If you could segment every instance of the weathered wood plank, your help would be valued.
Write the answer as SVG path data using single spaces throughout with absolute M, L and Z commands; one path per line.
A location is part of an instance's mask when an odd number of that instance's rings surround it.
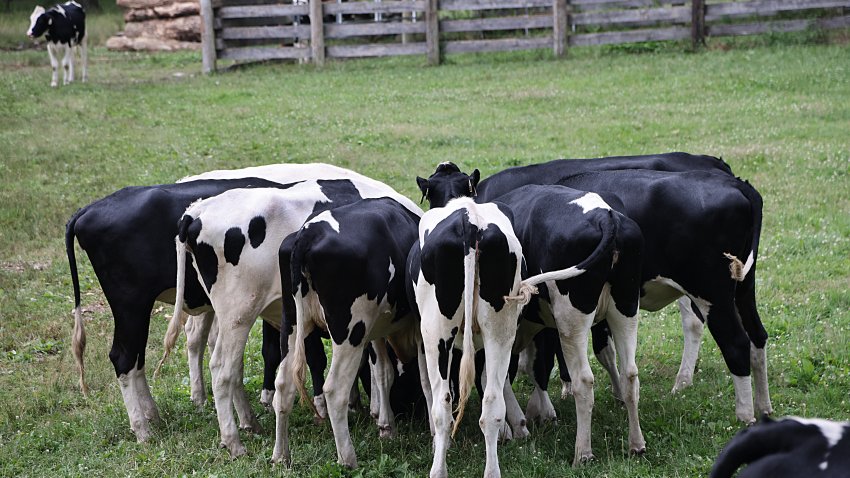
M 496 51 L 507 51 L 550 48 L 552 44 L 552 36 L 545 36 L 543 37 L 483 40 L 449 41 L 444 44 L 445 53 L 495 52 Z
M 318 66 L 323 66 L 325 58 L 325 47 L 322 0 L 309 0 L 309 10 L 311 34 L 310 38 L 311 56 L 314 63 Z
M 223 39 L 230 40 L 272 39 L 295 38 L 309 38 L 310 34 L 310 25 L 276 26 L 254 27 L 226 27 L 220 30 L 219 37 Z
M 440 62 L 440 56 L 439 19 L 438 0 L 426 0 L 425 18 L 426 28 L 426 46 L 428 65 L 438 65 Z
M 670 27 L 656 29 L 607 32 L 570 35 L 569 40 L 570 46 L 583 46 L 653 41 L 676 40 L 689 39 L 691 34 L 690 27 Z
M 215 29 L 214 28 L 214 14 L 211 2 L 210 0 L 200 0 L 201 32 L 202 54 L 202 72 L 209 73 L 216 69 Z
M 567 22 L 568 13 L 567 12 L 567 0 L 553 0 L 553 10 L 552 14 L 553 22 L 553 52 L 556 57 L 561 57 L 566 55 L 567 47 L 567 31 L 568 27 Z
M 751 0 L 753 1 L 713 4 L 707 4 L 706 9 L 706 22 L 727 18 L 754 15 L 765 16 L 770 16 L 780 12 L 839 7 L 850 7 L 850 1 L 846 0 Z
M 531 15 L 527 16 L 498 17 L 462 20 L 444 20 L 440 21 L 440 32 L 446 32 L 490 31 L 507 30 L 530 28 L 551 28 L 553 25 L 553 19 L 552 15 Z
M 309 11 L 308 5 L 259 5 L 257 6 L 239 6 L 223 7 L 218 10 L 217 18 L 227 19 L 236 18 L 244 18 L 267 17 L 283 16 L 308 15 Z
M 692 0 L 691 17 L 691 30 L 692 48 L 696 48 L 705 44 L 705 5 L 704 0 Z
M 325 3 L 324 8 L 325 14 L 331 15 L 342 14 L 361 14 L 384 13 L 400 13 L 414 11 L 425 11 L 425 0 L 406 0 L 400 1 L 392 0 L 380 1 L 382 2 L 361 1 L 357 1 L 338 3 Z
M 641 24 L 662 22 L 689 23 L 691 19 L 691 7 L 676 7 L 652 8 L 610 11 L 577 13 L 572 16 L 572 24 L 577 25 L 589 25 L 610 26 L 622 24 Z
M 439 9 L 443 11 L 474 10 L 501 9 L 535 7 L 551 7 L 551 0 L 441 0 L 439 3 Z
M 802 19 L 741 24 L 725 24 L 715 25 L 707 27 L 707 33 L 711 36 L 734 36 L 760 34 L 771 32 L 792 32 L 805 30 L 809 28 L 816 27 L 828 29 L 837 28 L 844 28 L 850 26 L 850 16 L 841 16 L 840 17 L 813 19 Z
M 426 54 L 426 43 L 422 42 L 417 43 L 377 44 L 349 45 L 332 45 L 327 47 L 327 56 L 333 58 L 373 57 Z
M 252 47 L 250 48 L 237 48 L 225 49 L 220 52 L 219 58 L 224 59 L 243 61 L 258 61 L 274 59 L 297 59 L 310 57 L 310 49 L 305 47 L 300 48 L 292 47 Z
M 366 23 L 358 24 L 354 23 L 332 24 L 330 23 L 325 25 L 325 38 L 330 39 L 336 39 L 363 36 L 393 35 L 402 34 L 425 33 L 426 27 L 425 22 L 410 23 L 388 22 L 386 23 Z

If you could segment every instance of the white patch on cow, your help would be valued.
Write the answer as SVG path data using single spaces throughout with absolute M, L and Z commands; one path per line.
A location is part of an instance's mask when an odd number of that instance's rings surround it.
M 36 22 L 41 15 L 45 13 L 44 7 L 40 6 L 36 6 L 34 10 L 30 16 L 30 25 L 27 31 L 27 35 L 31 37 L 33 35 L 32 31 L 34 27 Z
M 827 451 L 824 457 L 824 461 L 819 464 L 820 470 L 826 470 L 828 467 L 828 458 L 830 451 L 843 437 L 845 430 L 848 425 L 848 422 L 834 422 L 822 419 L 809 419 L 791 416 L 786 418 L 799 422 L 804 425 L 812 425 L 817 426 L 828 443 Z
M 388 282 L 389 283 L 394 279 L 396 269 L 392 261 L 392 257 L 389 260 L 389 270 L 390 276 Z
M 683 295 L 689 295 L 687 291 L 679 284 L 673 280 L 660 275 L 644 284 L 645 295 L 640 300 L 640 307 L 645 310 L 650 311 L 656 311 L 671 303 L 679 298 Z M 697 305 L 704 318 L 708 318 L 708 312 L 712 303 L 704 299 L 690 297 Z
M 323 212 L 316 216 L 305 224 L 304 227 L 306 230 L 310 225 L 322 222 L 328 223 L 333 230 L 338 233 L 340 232 L 340 227 L 338 222 L 333 216 L 330 210 Z
M 575 204 L 579 206 L 583 209 L 583 214 L 587 214 L 590 210 L 599 209 L 611 210 L 610 206 L 596 193 L 588 192 L 583 196 L 570 202 L 570 204 Z
M 62 6 L 63 5 L 57 5 L 54 7 L 57 12 L 59 12 L 62 16 L 67 18 L 67 16 L 66 12 Z

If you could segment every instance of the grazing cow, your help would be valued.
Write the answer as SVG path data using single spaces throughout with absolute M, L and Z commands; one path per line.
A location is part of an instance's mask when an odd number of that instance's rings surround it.
M 47 49 L 49 54 L 52 71 L 51 87 L 56 87 L 58 83 L 58 69 L 59 65 L 58 56 L 62 55 L 63 86 L 74 81 L 74 49 L 79 48 L 82 67 L 82 82 L 87 81 L 87 39 L 85 25 L 85 12 L 82 6 L 73 0 L 62 4 L 58 4 L 46 11 L 44 7 L 36 6 L 30 17 L 30 25 L 26 34 L 31 38 L 36 38 L 44 34 L 47 41 Z
M 606 318 L 619 354 L 623 374 L 615 385 L 621 392 L 629 416 L 629 446 L 632 453 L 644 453 L 645 445 L 638 418 L 639 383 L 637 367 L 635 363 L 643 238 L 639 227 L 630 219 L 616 212 L 598 195 L 561 186 L 544 186 L 530 185 L 521 187 L 499 197 L 496 201 L 509 206 L 514 218 L 513 226 L 523 250 L 529 273 L 541 273 L 563 269 L 572 264 L 585 271 L 580 277 L 562 281 L 548 281 L 538 296 L 524 311 L 517 342 L 520 347 L 529 341 L 544 327 L 557 328 L 567 367 L 576 379 L 573 383 L 577 425 L 574 466 L 592 458 L 590 424 L 594 400 L 593 377 L 587 357 L 586 346 L 591 325 Z M 545 404 L 554 412 L 544 387 L 537 387 L 529 402 L 528 420 L 546 411 Z M 608 370 L 616 370 L 613 356 L 604 356 L 602 361 Z
M 388 395 L 393 365 L 387 354 L 386 339 L 403 363 L 416 357 L 416 322 L 405 292 L 405 269 L 407 254 L 416 239 L 419 216 L 390 198 L 365 200 L 314 215 L 295 236 L 282 243 L 279 254 L 281 279 L 288 294 L 284 299 L 285 311 L 281 339 L 283 358 L 276 381 L 275 409 L 277 416 L 277 431 L 272 461 L 291 463 L 288 424 L 297 388 L 305 402 L 303 370 L 304 354 L 302 338 L 316 328 L 326 329 L 332 338 L 332 361 L 324 387 L 330 421 L 333 429 L 339 464 L 356 468 L 357 462 L 348 427 L 349 390 L 354 382 L 366 344 L 372 340 L 375 360 L 371 393 L 381 406 L 378 421 L 381 438 L 394 435 L 393 415 Z
M 768 389 L 765 347 L 767 336 L 758 314 L 755 298 L 755 266 L 761 227 L 762 199 L 749 183 L 736 178 L 720 167 L 713 170 L 680 173 L 638 169 L 589 172 L 560 178 L 555 182 L 577 189 L 600 193 L 613 207 L 640 225 L 647 246 L 643 261 L 641 308 L 654 312 L 681 297 L 687 297 L 687 302 L 678 300 L 687 341 L 674 392 L 691 383 L 703 325 L 707 322 L 733 376 L 736 393 L 736 417 L 747 422 L 754 422 L 752 379 L 755 391 L 755 408 L 761 413 L 772 413 Z M 510 169 L 491 177 L 479 187 L 477 170 L 470 175 L 462 174 L 454 164 L 444 164 L 427 180 L 418 178 L 422 194 L 438 205 L 459 194 L 502 190 L 492 184 L 503 181 L 512 186 L 516 184 Z M 669 169 L 675 168 L 680 157 L 688 161 L 689 155 L 670 154 Z M 526 175 L 520 167 L 521 180 L 535 182 L 534 176 Z M 539 182 L 551 183 L 552 177 L 538 177 Z M 621 160 L 644 162 L 644 157 Z M 710 308 L 713 320 L 707 320 Z
M 478 204 L 467 198 L 459 198 L 440 208 L 432 209 L 424 215 L 419 227 L 419 241 L 411 250 L 408 261 L 408 271 L 421 319 L 421 330 L 427 367 L 427 377 L 423 377 L 423 386 L 431 405 L 431 423 L 434 433 L 434 458 L 430 474 L 433 478 L 446 476 L 446 453 L 449 442 L 449 430 L 454 422 L 454 433 L 459 425 L 474 378 L 475 348 L 483 348 L 486 357 L 480 426 L 485 437 L 486 451 L 485 477 L 500 476 L 497 452 L 497 440 L 507 418 L 512 423 L 511 415 L 522 415 L 507 379 L 510 352 L 513 345 L 520 311 L 529 298 L 535 285 L 550 280 L 563 280 L 580 275 L 585 271 L 579 266 L 545 273 L 520 281 L 524 263 L 522 248 L 513 231 L 510 209 L 495 203 Z M 457 340 L 463 351 L 459 375 L 458 418 L 454 420 L 451 412 L 452 396 L 449 381 L 449 368 Z M 520 420 L 521 433 L 514 429 L 514 435 L 527 435 L 525 420 Z
M 188 206 L 197 199 L 211 197 L 233 188 L 278 187 L 280 183 L 319 178 L 352 178 L 360 181 L 382 184 L 346 169 L 326 164 L 279 164 L 231 171 L 213 171 L 209 180 L 202 175 L 184 179 L 184 183 L 124 188 L 79 210 L 67 222 L 65 239 L 74 290 L 75 320 L 72 350 L 79 368 L 81 389 L 87 393 L 83 370 L 85 335 L 81 314 L 80 290 L 74 248 L 75 236 L 86 253 L 112 311 L 115 324 L 112 348 L 109 355 L 116 372 L 132 428 L 140 442 L 147 440 L 151 434 L 149 421 L 160 419 L 144 374 L 145 354 L 151 311 L 156 300 L 173 303 L 177 262 L 174 243 L 178 221 Z M 199 313 L 209 310 L 209 302 L 197 279 L 194 269 L 188 267 L 184 295 L 187 309 Z M 202 382 L 192 379 L 192 400 L 200 404 L 205 400 Z M 201 356 L 196 356 L 195 364 L 196 376 L 200 375 Z M 252 178 L 249 173 L 263 175 L 272 180 Z
M 739 467 L 747 465 L 737 476 L 741 478 L 796 478 L 800 477 L 825 478 L 845 478 L 850 476 L 850 422 L 838 422 L 827 420 L 790 417 L 775 421 L 765 417 L 758 424 L 740 431 L 726 446 L 720 454 L 711 471 L 710 478 L 731 478 Z
M 248 334 L 257 315 L 280 324 L 281 312 L 281 286 L 278 260 L 278 249 L 285 238 L 299 229 L 311 214 L 331 209 L 370 197 L 392 197 L 406 200 L 418 215 L 421 211 L 407 199 L 385 186 L 377 187 L 346 179 L 342 180 L 309 180 L 282 188 L 264 188 L 231 190 L 196 203 L 187 209 L 178 226 L 177 263 L 177 289 L 175 308 L 166 338 L 166 352 L 171 348 L 179 333 L 179 317 L 183 304 L 182 295 L 186 253 L 188 252 L 219 322 L 218 335 L 210 363 L 213 379 L 213 388 L 222 444 L 234 458 L 246 452 L 239 438 L 232 412 L 233 400 L 240 397 L 243 356 Z

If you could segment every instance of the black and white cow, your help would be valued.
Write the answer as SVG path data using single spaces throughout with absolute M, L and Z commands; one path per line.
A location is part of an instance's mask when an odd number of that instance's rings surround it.
M 408 204 L 413 215 L 422 213 L 411 201 L 384 185 L 377 186 L 346 180 L 308 180 L 283 188 L 264 188 L 231 190 L 193 204 L 185 212 L 178 226 L 177 263 L 177 292 L 175 308 L 166 338 L 166 351 L 172 346 L 179 331 L 179 314 L 183 307 L 182 286 L 186 253 L 191 255 L 192 261 L 218 320 L 218 335 L 210 363 L 213 379 L 213 388 L 222 444 L 235 457 L 245 453 L 232 412 L 233 403 L 240 409 L 240 396 L 244 350 L 249 332 L 256 318 L 261 315 L 268 320 L 279 323 L 282 312 L 280 271 L 277 258 L 280 245 L 287 236 L 297 231 L 312 214 L 373 197 L 389 197 Z
M 86 339 L 81 313 L 80 288 L 74 248 L 75 237 L 86 253 L 112 311 L 115 327 L 112 347 L 109 355 L 118 378 L 131 426 L 139 441 L 146 441 L 151 433 L 149 421 L 158 421 L 159 416 L 145 377 L 145 352 L 152 308 L 156 300 L 173 303 L 175 294 L 176 260 L 174 239 L 177 234 L 177 223 L 189 205 L 200 198 L 207 198 L 235 188 L 274 187 L 304 179 L 327 178 L 353 178 L 362 182 L 378 182 L 349 170 L 326 164 L 279 164 L 231 171 L 216 171 L 203 175 L 185 178 L 182 183 L 150 186 L 127 187 L 79 209 L 67 222 L 65 239 L 74 292 L 75 318 L 72 350 L 79 368 L 81 389 L 86 393 L 87 387 L 84 377 L 83 360 Z M 199 313 L 209 310 L 209 300 L 199 283 L 193 268 L 186 268 L 185 298 L 186 308 Z M 190 360 L 190 371 L 197 370 L 191 384 L 193 401 L 201 404 L 205 399 L 200 370 L 201 356 L 196 354 L 196 360 Z M 259 179 L 249 174 L 259 174 L 271 179 Z M 202 349 L 205 338 L 195 340 Z M 273 380 L 263 388 L 273 389 Z M 195 335 L 202 336 L 202 332 L 196 330 Z
M 419 216 L 391 198 L 364 200 L 314 215 L 293 238 L 285 240 L 280 249 L 281 282 L 289 294 L 283 303 L 296 310 L 285 310 L 281 341 L 283 359 L 276 382 L 275 408 L 277 416 L 277 431 L 272 461 L 291 463 L 288 426 L 297 388 L 306 401 L 303 381 L 304 353 L 301 339 L 317 328 L 327 329 L 332 341 L 331 365 L 324 387 L 328 414 L 333 429 L 339 464 L 356 468 L 357 461 L 348 426 L 349 391 L 354 383 L 365 346 L 371 341 L 376 358 L 371 389 L 372 398 L 380 404 L 378 422 L 381 438 L 394 435 L 394 419 L 388 395 L 393 375 L 393 363 L 387 354 L 386 339 L 403 363 L 417 357 L 417 324 L 406 295 L 405 270 L 407 254 L 416 239 Z
M 837 422 L 828 420 L 788 417 L 775 421 L 765 417 L 762 421 L 739 432 L 723 449 L 711 470 L 710 478 L 731 478 L 741 466 L 747 465 L 737 476 L 741 478 L 795 478 L 800 477 L 823 478 L 845 478 L 850 476 L 850 422 Z
M 73 0 L 62 4 L 58 4 L 47 10 L 41 6 L 36 6 L 30 17 L 30 25 L 27 32 L 28 37 L 35 39 L 44 34 L 47 41 L 47 49 L 49 54 L 52 71 L 51 87 L 56 87 L 58 83 L 59 56 L 62 56 L 63 86 L 74 81 L 74 50 L 78 48 L 80 52 L 83 82 L 87 81 L 87 40 L 85 22 L 85 12 L 82 6 Z
M 500 476 L 497 451 L 497 439 L 507 421 L 520 427 L 513 430 L 514 437 L 528 435 L 522 413 L 507 380 L 510 353 L 515 339 L 520 311 L 528 301 L 535 285 L 550 280 L 565 280 L 586 272 L 578 266 L 542 274 L 520 281 L 524 264 L 522 247 L 513 230 L 510 210 L 503 205 L 492 203 L 477 204 L 470 198 L 459 198 L 440 208 L 433 208 L 424 215 L 419 227 L 419 241 L 412 247 L 408 260 L 408 272 L 421 320 L 421 332 L 427 366 L 427 377 L 423 377 L 423 387 L 430 404 L 430 417 L 434 435 L 434 458 L 430 474 L 433 478 L 447 476 L 446 460 L 450 428 L 457 429 L 475 378 L 475 349 L 483 349 L 486 357 L 480 426 L 485 437 L 486 451 L 485 477 Z M 463 349 L 459 377 L 458 418 L 454 419 L 451 412 L 453 400 L 449 379 L 449 370 L 454 350 L 458 346 Z
M 509 207 L 514 216 L 513 227 L 522 246 L 529 273 L 542 273 L 564 269 L 573 264 L 586 271 L 579 277 L 561 281 L 548 281 L 540 293 L 524 311 L 515 349 L 522 347 L 545 327 L 557 328 L 567 367 L 572 372 L 577 425 L 574 466 L 592 458 L 590 423 L 594 401 L 593 378 L 586 352 L 591 325 L 606 318 L 621 362 L 622 375 L 617 374 L 613 354 L 601 357 L 612 377 L 620 377 L 614 384 L 626 405 L 629 419 L 629 448 L 632 453 L 644 453 L 645 445 L 638 418 L 639 385 L 638 370 L 635 364 L 643 239 L 640 229 L 632 220 L 614 211 L 599 195 L 556 185 L 527 185 L 499 197 L 496 201 Z M 553 408 L 544 387 L 537 386 L 529 402 L 528 420 Z
M 612 158 L 603 158 L 603 171 L 561 176 L 554 182 L 577 189 L 598 192 L 616 209 L 639 224 L 647 246 L 643 262 L 641 308 L 654 311 L 678 299 L 686 338 L 682 361 L 674 392 L 691 383 L 704 323 L 708 323 L 709 329 L 720 347 L 732 374 L 736 392 L 736 415 L 743 421 L 754 422 L 752 379 L 755 387 L 755 409 L 762 413 L 772 412 L 768 389 L 765 347 L 767 336 L 758 314 L 755 297 L 755 266 L 761 227 L 762 198 L 752 186 L 728 173 L 726 165 L 715 158 L 673 153 L 667 155 Z M 451 163 L 440 166 L 428 180 L 417 178 L 423 194 L 434 204 L 440 204 L 453 197 L 485 191 L 487 195 L 508 190 L 522 182 L 551 184 L 559 169 L 546 170 L 545 176 L 538 177 L 521 168 L 507 170 L 495 175 L 478 185 L 479 172 L 466 175 Z M 605 170 L 617 164 L 642 164 L 675 170 L 692 160 L 696 170 L 716 163 L 721 165 L 713 169 L 682 173 L 630 168 Z M 714 317 L 707 321 L 710 306 Z M 567 161 L 557 163 L 567 170 Z M 477 200 L 486 200 L 480 193 Z

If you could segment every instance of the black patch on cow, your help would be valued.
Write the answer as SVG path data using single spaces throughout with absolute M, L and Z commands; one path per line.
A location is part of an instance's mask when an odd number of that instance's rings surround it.
M 240 228 L 236 227 L 232 227 L 226 231 L 224 243 L 224 255 L 226 262 L 230 263 L 235 266 L 238 265 L 242 250 L 245 244 L 245 237 Z
M 178 237 L 179 241 L 184 243 L 187 241 L 188 233 L 188 228 L 192 223 L 194 218 L 189 215 L 184 215 L 178 222 Z
M 214 248 L 209 244 L 201 242 L 196 245 L 194 249 L 194 253 L 198 268 L 207 291 L 209 291 L 217 279 L 218 262 Z
M 366 350 L 369 362 L 372 364 L 376 364 L 377 362 L 377 355 L 374 349 L 374 348 L 371 343 L 371 342 L 367 345 Z
M 349 341 L 351 345 L 356 347 L 360 344 L 363 339 L 365 335 L 365 325 L 363 321 L 358 321 L 351 329 L 349 336 Z
M 199 217 L 195 219 L 191 220 L 187 219 L 185 223 L 185 234 L 190 250 L 193 250 L 197 244 L 197 240 L 202 229 L 202 221 Z
M 488 228 L 483 231 L 479 243 L 480 254 L 479 259 L 480 297 L 487 302 L 498 312 L 505 306 L 504 296 L 509 295 L 512 289 L 517 268 L 517 256 L 509 250 L 507 239 L 504 233 L 497 227 L 491 224 Z
M 449 360 L 451 356 L 452 347 L 458 331 L 458 327 L 454 327 L 451 331 L 450 336 L 448 340 L 441 338 L 438 344 L 438 364 L 441 377 L 445 380 L 448 378 L 448 374 Z
M 248 229 L 248 235 L 251 246 L 255 249 L 261 245 L 265 238 L 266 234 L 266 222 L 264 218 L 260 216 L 256 216 L 250 221 Z
M 440 311 L 444 316 L 450 320 L 458 309 L 462 300 L 464 285 L 464 256 L 474 245 L 477 228 L 469 222 L 468 213 L 465 209 L 460 209 L 453 212 L 434 227 L 427 236 L 423 244 L 421 255 L 421 271 L 426 281 L 431 284 L 435 284 L 435 293 Z
M 320 187 L 322 192 L 331 200 L 328 202 L 317 202 L 314 207 L 313 211 L 313 215 L 343 205 L 352 203 L 362 199 L 362 197 L 354 184 L 348 180 L 318 180 L 317 183 Z

